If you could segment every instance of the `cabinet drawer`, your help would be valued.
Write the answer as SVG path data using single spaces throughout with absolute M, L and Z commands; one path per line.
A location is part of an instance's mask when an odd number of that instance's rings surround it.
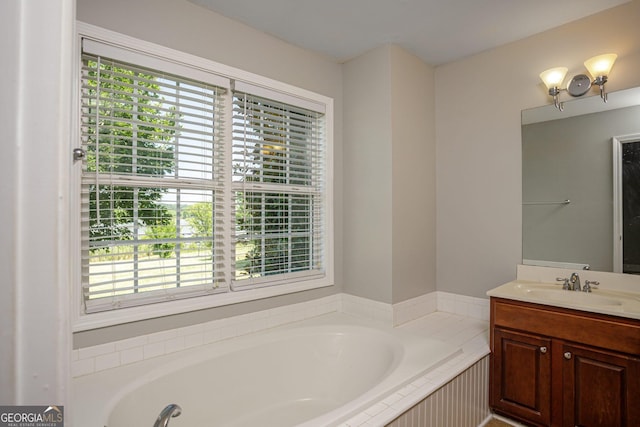
M 527 331 L 532 333 L 603 348 L 633 355 L 640 355 L 640 322 L 633 319 L 620 318 L 592 313 L 498 298 L 491 298 L 491 319 L 492 325 L 513 329 Z

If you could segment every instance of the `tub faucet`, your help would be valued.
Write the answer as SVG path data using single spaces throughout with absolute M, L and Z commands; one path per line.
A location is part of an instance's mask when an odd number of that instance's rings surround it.
M 579 276 L 577 273 L 573 273 L 570 278 L 569 280 L 571 285 L 570 289 L 576 291 L 581 291 L 581 285 Z
M 170 418 L 176 417 L 181 414 L 181 407 L 176 404 L 169 404 L 161 411 L 158 417 L 153 426 L 154 427 L 167 427 L 169 423 Z

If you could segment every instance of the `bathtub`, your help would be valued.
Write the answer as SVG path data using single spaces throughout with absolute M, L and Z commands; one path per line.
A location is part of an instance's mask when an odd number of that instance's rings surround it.
M 169 403 L 181 405 L 182 415 L 170 420 L 169 427 L 217 426 L 240 427 L 328 426 L 336 425 L 353 416 L 459 353 L 458 349 L 441 341 L 419 338 L 401 329 L 388 328 L 374 322 L 340 313 L 332 313 L 292 324 L 120 367 L 74 380 L 74 415 L 73 426 L 98 427 L 152 426 L 159 412 Z

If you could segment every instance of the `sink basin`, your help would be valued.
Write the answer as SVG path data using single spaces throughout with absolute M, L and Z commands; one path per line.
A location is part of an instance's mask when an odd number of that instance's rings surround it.
M 583 305 L 592 307 L 603 306 L 622 306 L 622 301 L 618 299 L 604 297 L 590 293 L 562 290 L 540 289 L 529 289 L 525 291 L 530 297 L 547 299 L 552 301 Z

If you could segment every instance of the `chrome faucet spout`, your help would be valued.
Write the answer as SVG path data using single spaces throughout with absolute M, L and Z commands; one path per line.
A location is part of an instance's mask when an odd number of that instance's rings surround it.
M 577 291 L 581 291 L 581 285 L 579 276 L 577 273 L 573 273 L 570 278 L 571 288 L 571 290 Z
M 169 404 L 161 411 L 158 417 L 153 426 L 154 427 L 167 427 L 169 423 L 170 418 L 176 417 L 180 415 L 182 410 L 180 406 L 176 404 Z

